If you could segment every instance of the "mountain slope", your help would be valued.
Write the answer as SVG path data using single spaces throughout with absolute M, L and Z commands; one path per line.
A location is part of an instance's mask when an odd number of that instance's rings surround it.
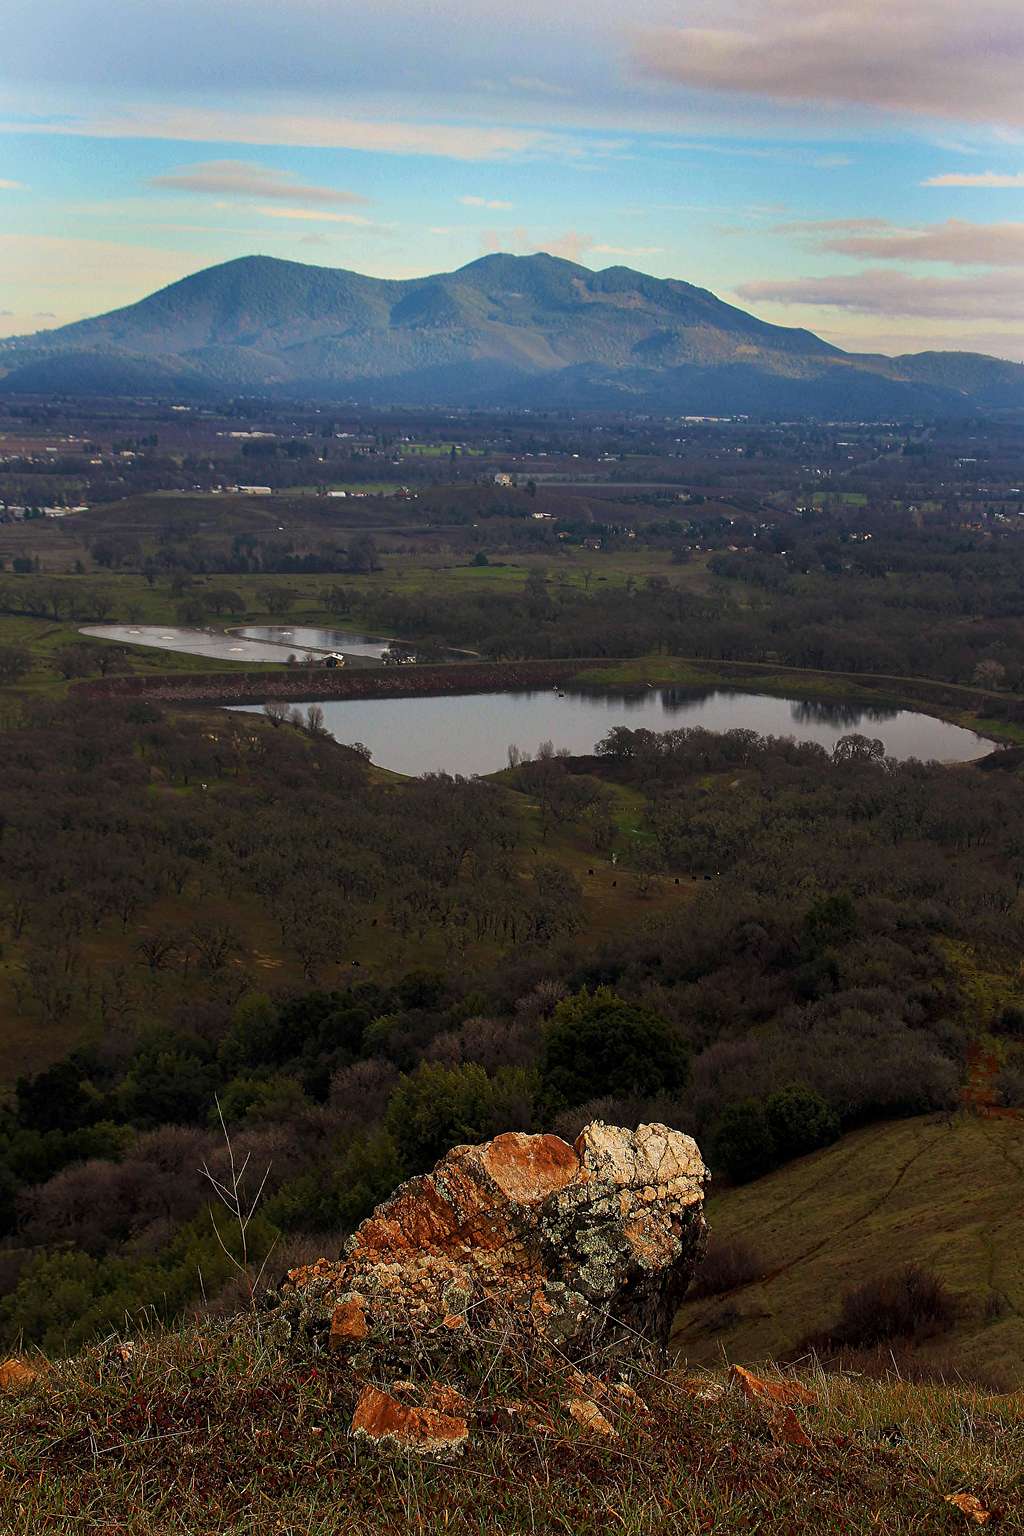
M 807 1335 L 828 1330 L 836 1321 L 843 1292 L 912 1261 L 936 1271 L 961 1300 L 962 1313 L 954 1329 L 918 1345 L 920 1364 L 982 1377 L 1000 1374 L 1013 1389 L 1024 1387 L 1024 1277 L 1019 1260 L 1024 1231 L 1024 1121 L 964 1114 L 919 1118 L 866 1127 L 749 1185 L 727 1191 L 709 1203 L 708 1220 L 717 1241 L 750 1244 L 761 1276 L 720 1295 L 686 1301 L 676 1321 L 672 1345 L 691 1363 L 712 1364 L 724 1358 L 752 1361 L 799 1355 Z
M 1024 366 L 972 354 L 932 353 L 894 359 L 846 354 L 805 330 L 770 325 L 686 282 L 654 278 L 621 266 L 595 271 L 540 253 L 529 257 L 489 255 L 454 272 L 398 282 L 263 257 L 244 257 L 194 274 L 128 307 L 52 331 L 0 343 L 0 387 L 10 392 L 124 393 L 253 390 L 389 401 L 684 409 L 759 413 L 859 411 L 863 414 L 1024 406 Z

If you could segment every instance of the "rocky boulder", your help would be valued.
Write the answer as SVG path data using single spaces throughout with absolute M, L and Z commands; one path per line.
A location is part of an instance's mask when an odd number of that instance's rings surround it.
M 571 1145 L 553 1135 L 503 1134 L 482 1145 L 455 1147 L 428 1174 L 406 1182 L 357 1229 L 342 1256 L 290 1271 L 275 1297 L 276 1324 L 290 1338 L 329 1331 L 330 1349 L 354 1355 L 379 1345 L 422 1355 L 437 1347 L 450 1352 L 479 1329 L 505 1319 L 562 1348 L 584 1347 L 607 1329 L 663 1344 L 705 1241 L 703 1199 L 708 1173 L 693 1139 L 663 1125 L 642 1125 L 635 1132 L 594 1122 Z

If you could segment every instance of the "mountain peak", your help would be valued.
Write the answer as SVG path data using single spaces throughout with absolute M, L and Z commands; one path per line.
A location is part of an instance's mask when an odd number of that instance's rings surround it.
M 123 309 L 45 333 L 0 343 L 0 389 L 9 392 L 119 393 L 269 391 L 298 397 L 354 397 L 368 404 L 387 403 L 634 409 L 721 414 L 884 415 L 1024 407 L 1024 368 L 976 355 L 941 354 L 894 359 L 848 355 L 807 331 L 769 324 L 698 286 L 616 265 L 597 271 L 541 250 L 529 255 L 491 252 L 453 271 L 407 280 L 380 280 L 344 269 L 309 265 L 257 253 L 241 256 L 188 276 Z

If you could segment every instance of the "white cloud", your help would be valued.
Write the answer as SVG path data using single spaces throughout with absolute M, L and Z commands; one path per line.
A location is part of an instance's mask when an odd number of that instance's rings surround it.
M 0 178 L 0 190 L 8 191 L 27 190 L 26 186 L 22 183 L 14 180 Z
M 341 223 L 366 229 L 377 228 L 371 221 L 361 216 L 317 209 L 257 207 L 252 211 L 265 217 L 289 220 Z
M 609 255 L 632 259 L 639 259 L 662 253 L 664 247 L 656 246 L 622 247 L 609 244 L 598 243 L 592 246 L 593 253 L 597 255 Z
M 656 147 L 670 152 L 693 153 L 726 156 L 732 158 L 766 160 L 807 166 L 813 169 L 840 169 L 854 164 L 852 157 L 842 153 L 823 154 L 815 150 L 784 145 L 758 146 L 746 144 L 733 144 L 713 143 L 701 140 L 688 139 L 668 141 Z
M 293 202 L 318 202 L 349 205 L 365 204 L 369 200 L 348 190 L 301 183 L 293 173 L 238 160 L 225 159 L 199 163 L 170 173 L 150 178 L 147 184 L 153 188 L 196 194 L 247 198 L 276 199 Z
M 572 229 L 537 239 L 524 227 L 518 226 L 513 228 L 484 230 L 481 237 L 481 249 L 485 252 L 509 252 L 515 254 L 529 254 L 540 252 L 574 262 L 581 262 L 585 253 L 595 245 L 592 237 Z
M 821 307 L 868 315 L 929 317 L 954 320 L 982 318 L 995 321 L 1024 319 L 1024 285 L 1017 276 L 1006 273 L 992 273 L 968 277 L 920 277 L 883 269 L 868 269 L 850 275 L 755 281 L 737 286 L 736 293 L 743 302 Z
M 550 97 L 569 97 L 572 93 L 568 87 L 534 76 L 513 75 L 509 77 L 509 85 L 530 95 L 540 95 Z
M 1007 174 L 988 171 L 974 174 L 962 173 L 947 173 L 928 178 L 920 184 L 926 187 L 965 187 L 1019 189 L 1024 189 L 1024 172 Z
M 568 136 L 532 128 L 512 128 L 430 122 L 381 121 L 297 113 L 268 113 L 204 109 L 162 109 L 153 107 L 70 121 L 52 122 L 7 121 L 0 124 L 0 131 L 113 139 L 159 139 L 186 142 L 337 148 L 402 155 L 435 156 L 470 162 L 502 161 L 517 158 L 552 157 L 583 157 L 585 149 Z
M 462 195 L 457 200 L 459 204 L 468 207 L 495 210 L 509 210 L 514 206 L 511 202 L 498 199 L 490 199 L 473 195 Z
M 951 5 L 948 0 L 906 0 L 895 6 L 888 0 L 750 0 L 741 11 L 711 3 L 696 12 L 696 24 L 644 29 L 637 36 L 635 61 L 646 75 L 696 90 L 743 95 L 771 102 L 840 104 L 932 118 L 1024 125 L 1024 93 L 1019 89 L 1024 58 L 1024 20 L 1018 0 L 974 0 L 971 5 Z

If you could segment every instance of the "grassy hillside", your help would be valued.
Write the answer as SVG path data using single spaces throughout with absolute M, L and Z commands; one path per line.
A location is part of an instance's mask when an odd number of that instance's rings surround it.
M 962 1390 L 805 1375 L 797 1408 L 780 1408 L 714 1372 L 667 1377 L 602 1357 L 582 1387 L 602 1404 L 604 1432 L 570 1418 L 566 1399 L 582 1389 L 567 1363 L 530 1360 L 522 1343 L 489 1348 L 476 1393 L 466 1380 L 469 1445 L 454 1462 L 366 1449 L 348 1430 L 362 1383 L 332 1355 L 289 1360 L 243 1318 L 223 1325 L 123 1343 L 116 1339 L 60 1365 L 46 1368 L 22 1394 L 0 1393 L 0 1524 L 14 1536 L 189 1533 L 193 1535 L 390 1536 L 409 1532 L 458 1536 L 721 1533 L 935 1536 L 990 1523 L 1004 1534 L 1022 1532 L 1020 1475 L 1024 1443 L 1019 1401 Z
M 672 1344 L 691 1362 L 752 1361 L 788 1356 L 808 1334 L 822 1331 L 836 1321 L 842 1292 L 911 1261 L 933 1269 L 962 1300 L 964 1312 L 954 1330 L 916 1346 L 922 1366 L 976 1374 L 1019 1390 L 1024 1380 L 1024 1120 L 963 1114 L 923 1117 L 865 1128 L 748 1186 L 728 1191 L 710 1202 L 709 1219 L 717 1240 L 747 1242 L 755 1252 L 762 1277 L 717 1296 L 686 1303 L 679 1316 Z

